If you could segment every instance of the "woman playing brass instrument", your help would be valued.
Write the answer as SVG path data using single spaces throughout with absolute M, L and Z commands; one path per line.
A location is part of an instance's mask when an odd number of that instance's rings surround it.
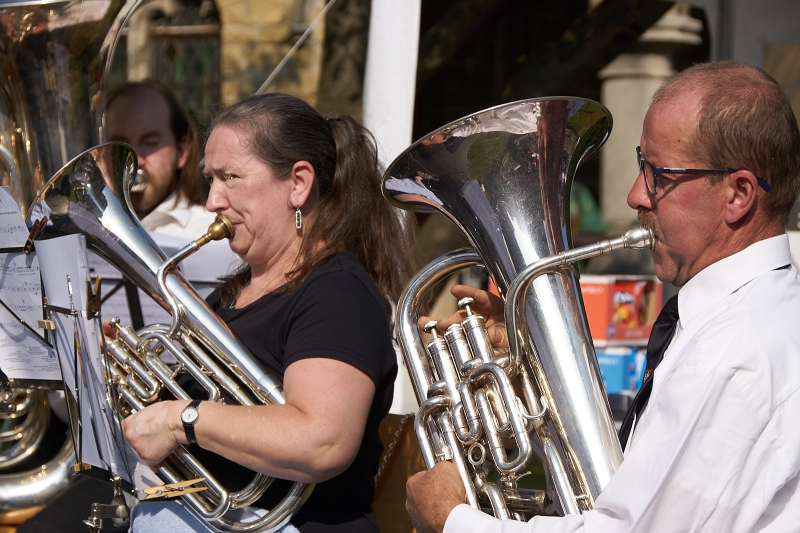
M 286 404 L 248 407 L 201 401 L 194 429 L 196 444 L 191 451 L 223 481 L 250 481 L 253 470 L 279 479 L 316 483 L 316 488 L 292 522 L 302 532 L 378 532 L 370 507 L 381 449 L 377 426 L 390 407 L 397 366 L 389 325 L 390 302 L 395 302 L 412 270 L 410 228 L 382 198 L 375 145 L 370 133 L 349 116 L 327 120 L 302 100 L 283 94 L 265 94 L 244 99 L 216 117 L 206 146 L 204 170 L 211 186 L 206 208 L 229 217 L 236 231 L 229 245 L 245 264 L 207 299 L 211 306 L 266 368 L 282 378 Z M 125 438 L 150 467 L 158 464 L 180 444 L 189 442 L 180 417 L 190 401 L 159 401 L 123 421 Z M 206 527 L 178 502 L 138 505 L 132 513 L 132 531 L 194 531 Z M 276 496 L 272 487 L 253 507 L 269 509 Z

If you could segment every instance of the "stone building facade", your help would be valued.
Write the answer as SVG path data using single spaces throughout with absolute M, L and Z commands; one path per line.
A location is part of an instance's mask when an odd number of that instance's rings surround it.
M 125 57 L 118 60 L 123 66 L 119 78 L 131 81 L 157 76 L 156 68 L 160 51 L 157 42 L 159 36 L 168 35 L 179 41 L 189 35 L 203 34 L 210 39 L 217 39 L 216 75 L 218 88 L 215 100 L 228 105 L 258 90 L 325 6 L 324 0 L 147 0 L 132 16 L 123 32 Z M 294 94 L 314 103 L 317 99 L 324 33 L 324 20 L 320 20 L 312 31 L 276 74 L 268 89 Z M 187 23 L 188 13 L 197 13 Z M 174 55 L 163 61 L 176 61 Z
M 221 24 L 221 96 L 224 103 L 231 103 L 258 90 L 264 82 L 325 5 L 325 0 L 217 0 Z M 269 89 L 294 94 L 312 103 L 316 101 L 322 58 L 324 31 L 324 21 L 322 19 L 306 40 L 289 59 L 270 85 Z

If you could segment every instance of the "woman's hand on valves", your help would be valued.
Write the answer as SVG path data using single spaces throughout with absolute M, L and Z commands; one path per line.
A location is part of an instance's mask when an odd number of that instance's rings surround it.
M 456 285 L 451 288 L 452 295 L 459 300 L 468 297 L 474 301 L 470 305 L 472 312 L 483 315 L 485 319 L 490 341 L 495 348 L 507 348 L 508 344 L 504 320 L 504 301 L 499 297 L 487 291 L 464 285 Z M 440 333 L 444 333 L 447 328 L 454 323 L 459 323 L 468 314 L 463 309 L 446 318 L 438 320 L 436 328 Z M 417 321 L 418 328 L 423 329 L 425 324 L 433 319 L 429 317 L 422 317 Z
M 180 416 L 184 408 L 188 405 L 189 401 L 180 400 L 178 401 L 165 401 L 152 404 L 141 411 L 135 413 L 123 420 L 122 427 L 125 439 L 141 458 L 150 468 L 155 470 L 162 461 L 175 449 L 182 443 L 187 443 Z

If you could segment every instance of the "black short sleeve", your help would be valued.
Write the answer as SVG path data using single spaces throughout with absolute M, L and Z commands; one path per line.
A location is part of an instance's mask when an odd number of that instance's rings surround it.
M 374 493 L 374 480 L 382 448 L 378 433 L 378 425 L 391 406 L 397 362 L 392 342 L 389 321 L 378 289 L 354 255 L 344 252 L 329 258 L 312 272 L 296 290 L 290 293 L 269 294 L 242 309 L 221 308 L 215 292 L 207 301 L 228 325 L 245 347 L 282 381 L 286 367 L 297 361 L 310 358 L 328 358 L 345 362 L 362 371 L 372 379 L 376 388 L 359 452 L 351 465 L 345 472 L 317 486 L 299 514 L 292 520 L 302 533 L 313 533 L 344 530 L 356 533 L 373 531 L 370 506 Z M 249 480 L 252 473 L 219 457 L 213 473 L 237 480 Z M 271 508 L 277 502 L 275 496 L 285 484 L 278 482 L 256 503 L 256 507 Z
M 387 361 L 377 355 L 386 350 L 386 339 L 390 336 L 389 326 L 384 309 L 373 287 L 366 286 L 362 278 L 346 268 L 332 269 L 315 276 L 297 293 L 294 305 L 289 314 L 287 337 L 284 355 L 284 368 L 301 359 L 322 357 L 339 360 L 357 368 L 369 376 L 377 387 L 386 374 Z

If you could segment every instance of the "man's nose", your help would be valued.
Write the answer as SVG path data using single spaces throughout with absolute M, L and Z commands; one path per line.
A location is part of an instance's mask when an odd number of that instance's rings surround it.
M 143 154 L 142 147 L 137 143 L 130 143 L 137 157 L 137 162 L 138 168 L 143 168 L 146 162 L 146 159 Z
M 627 202 L 630 207 L 635 210 L 642 208 L 647 209 L 652 209 L 653 205 L 652 206 L 653 199 L 647 190 L 644 180 L 644 175 L 640 171 L 627 197 Z

